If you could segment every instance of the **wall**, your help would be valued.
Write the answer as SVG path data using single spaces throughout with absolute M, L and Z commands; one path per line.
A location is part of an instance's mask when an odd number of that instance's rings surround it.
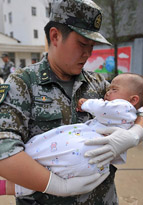
M 120 44 L 119 46 L 118 53 L 118 65 L 119 75 L 120 73 L 121 72 L 131 72 L 143 75 L 143 38 L 138 38 L 133 41 Z M 91 57 L 90 57 L 85 65 L 85 70 L 94 71 L 96 70 L 96 72 L 101 73 L 108 79 L 111 79 L 112 77 L 112 73 L 110 69 L 112 69 L 114 66 L 114 62 L 112 58 L 113 57 L 109 58 L 109 56 L 114 56 L 114 52 L 112 48 L 113 47 L 102 45 L 96 45 L 94 48 L 94 50 Z M 106 63 L 108 58 L 109 59 L 110 59 L 108 64 Z M 108 68 L 108 66 L 110 62 L 110 66 Z
M 2 1 L 0 0 L 0 20 L 1 18 L 0 23 L 0 32 L 3 32 L 4 34 L 4 30 L 3 19 L 3 14 L 2 5 Z
M 48 21 L 48 17 L 46 17 L 45 7 L 48 6 L 48 1 L 42 0 L 38 1 L 32 0 L 25 0 L 27 1 L 19 0 L 14 0 L 9 3 L 8 4 L 6 0 L 3 3 L 3 14 L 5 14 L 7 18 L 6 17 L 6 21 L 4 21 L 5 34 L 10 35 L 10 31 L 14 33 L 14 38 L 16 38 L 21 41 L 22 45 L 44 45 L 45 41 L 44 36 L 44 27 L 47 23 Z M 31 11 L 31 7 L 36 7 L 36 16 L 32 16 Z M 34 29 L 38 30 L 38 37 L 37 39 L 33 37 L 33 31 Z M 9 23 L 8 16 L 8 12 L 12 12 L 12 23 Z M 0 0 L 1 3 L 2 0 Z
M 143 76 L 143 38 L 139 38 L 141 39 L 135 39 L 133 46 L 132 59 L 132 68 L 133 72 L 140 74 L 142 74 Z

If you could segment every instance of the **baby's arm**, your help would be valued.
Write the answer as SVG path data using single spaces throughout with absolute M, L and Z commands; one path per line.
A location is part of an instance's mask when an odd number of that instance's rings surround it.
M 102 110 L 106 108 L 105 107 L 107 103 L 104 103 L 106 102 L 102 99 L 88 99 L 83 98 L 79 99 L 77 106 L 77 111 L 84 112 L 88 112 L 94 116 L 98 116 L 96 115 L 101 114 Z
M 94 116 L 101 122 L 107 124 L 113 123 L 114 125 L 127 123 L 128 124 L 131 126 L 132 124 L 130 125 L 130 122 L 133 122 L 136 118 L 136 110 L 128 101 L 120 99 L 118 99 L 110 101 L 105 101 L 102 99 L 90 99 L 86 101 L 86 102 L 82 104 L 81 109 L 87 112 L 88 112 Z
M 88 112 L 94 116 L 101 115 L 101 111 L 102 113 L 104 108 L 105 109 L 107 105 L 107 103 L 102 99 L 89 99 L 85 101 L 83 101 L 83 103 L 81 105 L 81 109 L 84 111 Z

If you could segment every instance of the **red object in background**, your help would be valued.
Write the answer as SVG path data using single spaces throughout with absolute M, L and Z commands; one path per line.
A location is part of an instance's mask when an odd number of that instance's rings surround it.
M 110 56 L 114 56 L 114 50 L 113 48 L 111 49 L 93 50 L 91 57 L 90 57 L 85 65 L 85 70 L 95 71 L 97 69 L 102 69 L 105 65 L 106 58 Z M 119 47 L 118 50 L 118 70 L 122 71 L 123 72 L 130 72 L 131 56 L 131 46 L 127 46 L 129 47 Z

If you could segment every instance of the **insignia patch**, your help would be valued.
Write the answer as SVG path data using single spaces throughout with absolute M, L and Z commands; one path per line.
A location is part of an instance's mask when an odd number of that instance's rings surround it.
M 42 103 L 46 102 L 50 102 L 54 101 L 50 98 L 46 96 L 36 96 L 35 99 L 36 102 L 42 102 Z
M 102 19 L 102 15 L 100 14 L 98 14 L 95 19 L 94 23 L 94 27 L 99 30 L 101 25 Z
M 0 104 L 3 102 L 6 97 L 7 94 L 10 89 L 10 85 L 8 84 L 1 84 L 0 87 Z
M 44 71 L 43 71 L 41 76 L 41 80 L 44 81 L 48 80 L 49 76 L 48 78 L 48 72 Z

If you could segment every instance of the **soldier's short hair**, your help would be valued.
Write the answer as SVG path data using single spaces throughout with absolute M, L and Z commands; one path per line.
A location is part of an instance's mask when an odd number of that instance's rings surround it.
M 67 37 L 68 37 L 69 33 L 73 31 L 72 29 L 67 26 L 67 25 L 56 22 L 50 21 L 44 28 L 46 36 L 48 43 L 49 47 L 50 46 L 51 40 L 50 39 L 49 32 L 52 27 L 53 27 L 57 28 L 61 33 L 64 41 Z

